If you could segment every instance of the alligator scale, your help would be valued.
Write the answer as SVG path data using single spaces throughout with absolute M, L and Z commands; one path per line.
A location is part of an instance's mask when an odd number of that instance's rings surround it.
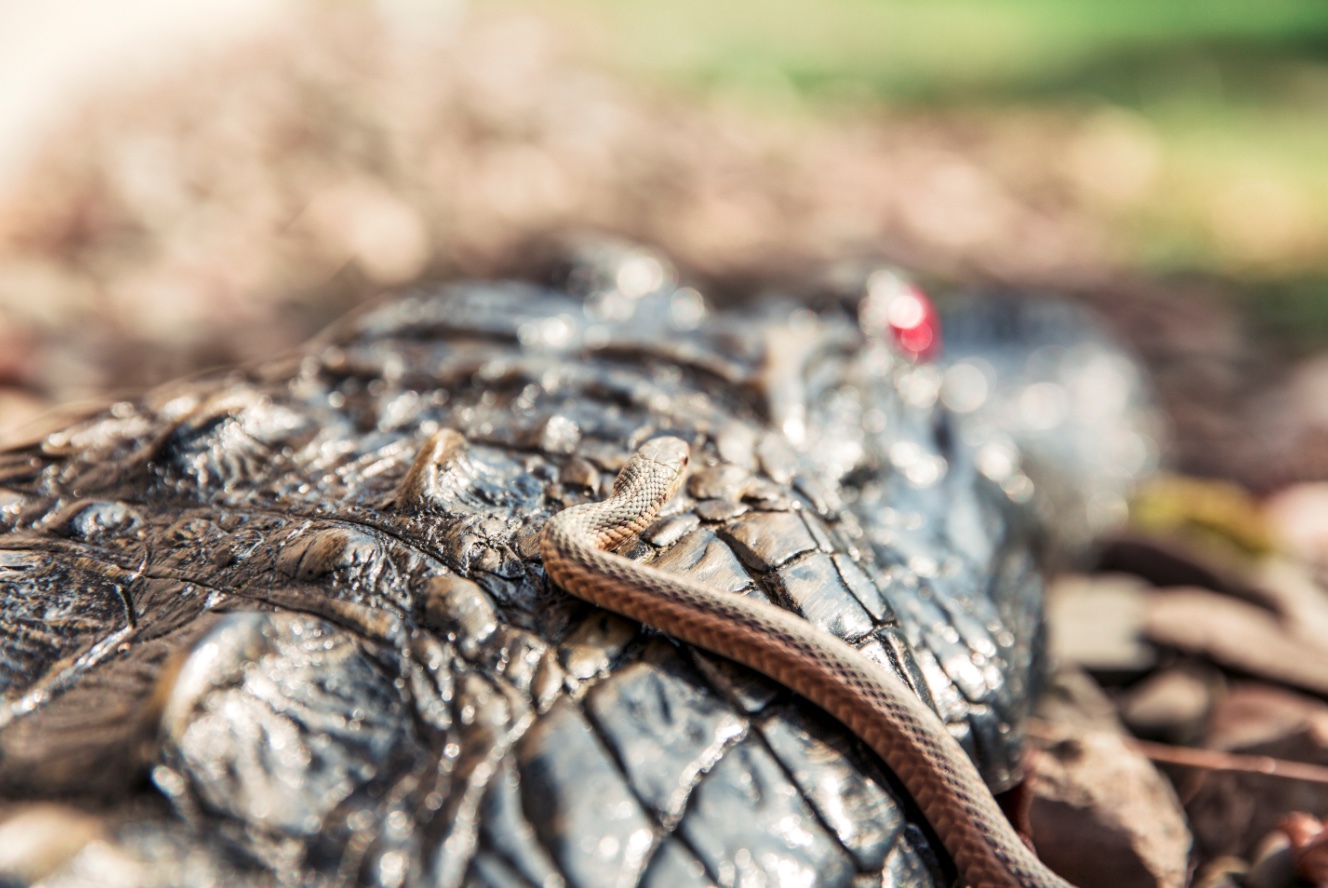
M 1021 727 L 1040 673 L 1041 585 L 1025 506 L 1029 483 L 1017 464 L 970 446 L 939 398 L 936 368 L 906 359 L 856 298 L 714 310 L 693 290 L 621 273 L 584 276 L 559 289 L 514 283 L 461 285 L 403 295 L 352 316 L 297 352 L 254 368 L 163 386 L 0 456 L 0 798 L 57 801 L 95 816 L 100 843 L 61 859 L 42 884 L 269 884 L 418 886 L 947 886 L 954 877 L 945 853 L 882 764 L 822 711 L 755 673 L 565 595 L 545 576 L 539 552 L 544 524 L 564 508 L 605 498 L 617 472 L 647 439 L 673 435 L 691 448 L 685 486 L 620 554 L 724 593 L 769 601 L 849 643 L 933 708 L 997 792 L 1016 781 Z

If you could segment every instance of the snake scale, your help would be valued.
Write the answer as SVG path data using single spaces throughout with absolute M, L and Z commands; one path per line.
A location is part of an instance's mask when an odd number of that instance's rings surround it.
M 722 594 L 606 551 L 642 531 L 681 486 L 689 458 L 689 446 L 679 438 L 661 437 L 645 442 L 622 469 L 607 500 L 567 508 L 548 521 L 539 545 L 547 574 L 570 594 L 752 668 L 795 691 L 835 717 L 883 759 L 910 793 L 971 888 L 1070 888 L 1069 883 L 1054 874 L 1027 848 L 1003 814 L 975 767 L 936 716 L 901 682 L 836 637 L 781 608 L 743 596 Z

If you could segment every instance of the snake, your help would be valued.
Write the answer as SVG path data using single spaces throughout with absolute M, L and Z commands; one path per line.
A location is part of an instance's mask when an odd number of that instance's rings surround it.
M 645 441 L 624 464 L 607 498 L 562 509 L 549 519 L 540 535 L 540 552 L 546 574 L 568 594 L 758 671 L 808 700 L 839 721 L 882 759 L 909 793 L 970 888 L 1074 888 L 1043 864 L 1010 824 L 976 768 L 939 717 L 899 678 L 836 636 L 775 605 L 741 595 L 720 592 L 609 551 L 642 532 L 682 486 L 690 457 L 690 446 L 680 438 L 665 435 Z

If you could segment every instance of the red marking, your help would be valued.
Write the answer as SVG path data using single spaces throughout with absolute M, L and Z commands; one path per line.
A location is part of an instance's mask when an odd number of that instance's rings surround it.
M 939 315 L 929 297 L 917 286 L 909 284 L 890 299 L 886 309 L 886 320 L 897 346 L 914 360 L 928 360 L 939 356 L 941 349 L 941 328 Z

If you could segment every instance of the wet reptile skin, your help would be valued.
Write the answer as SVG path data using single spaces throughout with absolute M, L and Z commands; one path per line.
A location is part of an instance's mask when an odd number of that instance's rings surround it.
M 688 444 L 677 438 L 663 437 L 643 443 L 621 472 L 608 499 L 563 510 L 548 522 L 539 546 L 546 570 L 561 587 L 576 596 L 753 668 L 814 702 L 847 726 L 887 763 L 914 798 L 971 888 L 1069 888 L 1069 883 L 1052 873 L 1030 852 L 1008 822 L 974 766 L 934 714 L 907 687 L 838 638 L 779 608 L 741 596 L 725 595 L 605 551 L 641 532 L 682 485 L 689 456 Z
M 543 283 L 477 282 L 419 289 L 364 307 L 301 348 L 259 364 L 173 383 L 36 432 L 0 454 L 0 819 L 57 810 L 73 836 L 93 817 L 102 838 L 63 862 L 35 852 L 44 888 L 358 884 L 398 888 L 952 888 L 957 875 L 900 779 L 852 733 L 870 730 L 842 713 L 847 728 L 779 681 L 565 594 L 547 573 L 539 542 L 551 518 L 610 497 L 613 481 L 644 442 L 675 436 L 691 448 L 686 484 L 617 554 L 709 591 L 782 609 L 807 637 L 837 636 L 869 662 L 873 681 L 895 680 L 932 711 L 995 793 L 1019 782 L 1024 724 L 1043 675 L 1042 532 L 1033 522 L 1033 488 L 1002 424 L 1029 386 L 1094 393 L 1070 403 L 1109 404 L 1092 369 L 1121 360 L 1081 331 L 984 317 L 948 328 L 945 345 L 973 376 L 1008 341 L 1007 370 L 1038 358 L 1039 373 L 1007 392 L 995 373 L 984 417 L 955 411 L 943 396 L 954 365 L 907 361 L 870 317 L 880 271 L 858 270 L 831 289 L 710 302 L 648 251 L 629 248 L 576 258 Z M 1101 440 L 1095 454 L 1119 449 L 1095 428 L 1128 429 L 1128 414 L 1097 411 L 1073 440 Z

